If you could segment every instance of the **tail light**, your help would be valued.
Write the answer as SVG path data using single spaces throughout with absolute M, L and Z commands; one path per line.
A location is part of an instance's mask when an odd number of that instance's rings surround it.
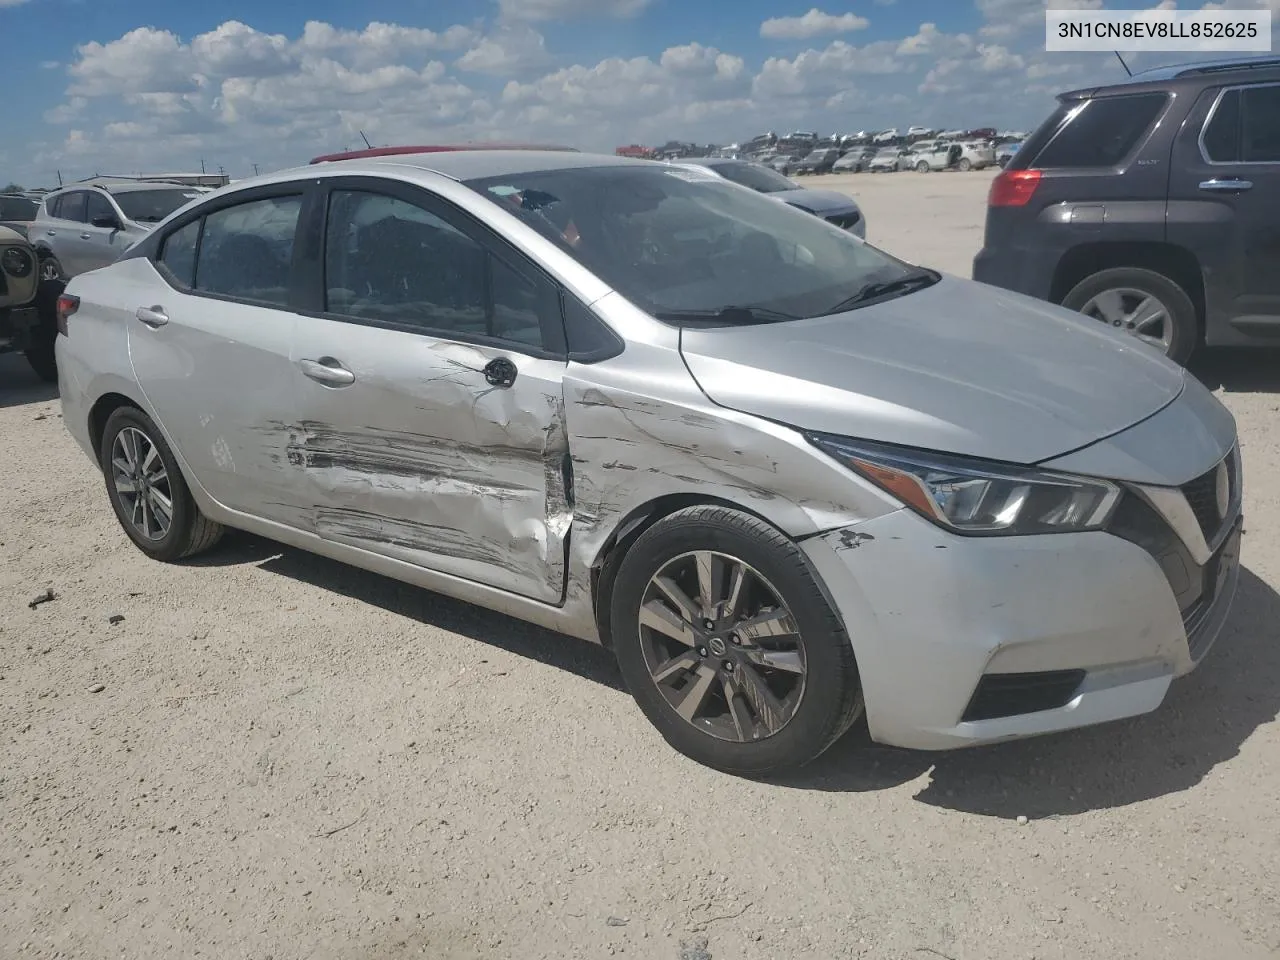
M 80 297 L 64 294 L 58 297 L 56 308 L 56 320 L 57 332 L 64 336 L 68 336 L 68 320 L 70 316 L 77 312 L 80 302 Z
M 993 181 L 989 192 L 988 205 L 992 207 L 1024 206 L 1029 202 L 1036 191 L 1041 179 L 1041 171 L 1033 169 L 1025 170 L 1007 170 L 998 175 Z

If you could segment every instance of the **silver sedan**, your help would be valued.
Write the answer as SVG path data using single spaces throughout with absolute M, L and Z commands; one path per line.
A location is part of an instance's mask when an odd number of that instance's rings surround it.
M 178 210 L 116 264 L 75 277 L 59 305 L 58 367 L 65 424 L 104 476 L 106 495 L 126 535 L 151 558 L 170 562 L 212 548 L 226 527 L 246 530 L 611 647 L 642 711 L 675 748 L 708 765 L 753 775 L 793 767 L 822 754 L 864 711 L 872 739 L 911 748 L 947 748 L 1076 727 L 1149 712 L 1213 644 L 1237 586 L 1242 472 L 1233 419 L 1209 392 L 1154 350 L 1070 311 L 902 262 L 808 214 L 733 184 L 653 162 L 584 154 L 486 151 L 347 160 L 245 181 Z

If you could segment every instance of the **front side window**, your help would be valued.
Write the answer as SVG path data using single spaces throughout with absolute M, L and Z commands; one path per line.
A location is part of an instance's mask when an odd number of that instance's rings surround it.
M 1059 107 L 1062 125 L 1055 136 L 1033 160 L 1036 168 L 1095 168 L 1116 166 L 1125 158 L 1151 127 L 1169 99 L 1165 93 L 1151 93 L 1098 98 Z
M 253 200 L 213 212 L 206 217 L 196 265 L 194 286 L 197 291 L 248 300 L 275 306 L 287 306 L 290 272 L 296 228 L 302 204 L 302 196 L 284 196 Z
M 922 273 L 809 214 L 733 184 L 677 169 L 606 166 L 530 173 L 468 181 L 468 185 L 529 224 L 642 309 L 662 319 L 698 321 L 694 314 L 724 314 L 727 308 L 750 308 L 752 323 L 809 317 L 846 310 L 860 294 Z M 741 318 L 742 309 L 728 311 Z
M 109 202 L 103 195 L 89 192 L 87 200 L 87 223 L 102 226 L 117 220 L 116 213 Z
M 140 223 L 157 223 L 188 202 L 201 196 L 201 192 L 191 189 L 162 188 L 119 192 L 114 195 L 116 201 L 127 219 Z
M 547 285 L 494 254 L 441 217 L 413 203 L 387 195 L 359 190 L 335 190 L 330 197 L 325 252 L 326 310 L 333 314 L 469 338 L 495 339 L 537 348 L 544 346 L 540 316 L 547 307 Z

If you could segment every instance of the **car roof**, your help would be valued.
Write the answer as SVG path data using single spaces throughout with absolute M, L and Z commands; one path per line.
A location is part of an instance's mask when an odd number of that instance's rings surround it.
M 384 175 L 406 167 L 436 173 L 459 181 L 504 176 L 512 176 L 546 171 L 607 166 L 654 166 L 658 161 L 603 154 L 532 150 L 478 149 L 424 154 L 405 154 L 354 158 L 327 162 L 318 167 L 309 165 L 279 172 L 266 178 L 242 181 L 236 185 L 294 179 L 301 175 L 314 176 L 321 170 L 328 174 L 339 172 L 351 175 Z
M 310 160 L 311 164 L 327 163 L 341 160 L 447 152 L 459 152 L 485 150 L 538 150 L 556 152 L 578 152 L 575 148 L 566 146 L 519 143 L 479 143 L 475 144 L 445 145 L 421 145 L 370 147 L 362 150 L 348 151 L 318 156 Z

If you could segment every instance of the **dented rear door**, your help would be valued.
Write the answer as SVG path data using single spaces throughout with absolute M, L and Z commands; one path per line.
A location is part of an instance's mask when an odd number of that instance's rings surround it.
M 553 283 L 514 251 L 418 187 L 339 179 L 324 196 L 321 309 L 300 318 L 294 349 L 297 419 L 289 431 L 288 459 L 299 472 L 310 502 L 308 525 L 324 538 L 550 603 L 562 600 L 571 512 L 569 462 L 562 397 L 563 357 L 559 294 Z

